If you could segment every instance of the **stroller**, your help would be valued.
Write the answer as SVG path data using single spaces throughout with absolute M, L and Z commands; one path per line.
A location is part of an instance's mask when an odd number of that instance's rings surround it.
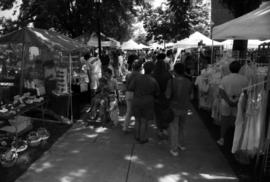
M 96 125 L 100 122 L 100 125 L 104 126 L 112 121 L 116 126 L 116 122 L 118 121 L 118 112 L 119 114 L 118 107 L 118 102 L 115 93 L 111 93 L 103 90 L 104 91 L 97 92 L 93 98 L 92 98 L 90 106 L 86 111 L 84 118 L 83 116 L 83 121 L 89 125 Z

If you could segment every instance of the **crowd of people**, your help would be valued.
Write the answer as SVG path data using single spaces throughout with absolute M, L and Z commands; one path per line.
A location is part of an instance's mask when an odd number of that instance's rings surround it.
M 173 156 L 177 156 L 181 150 L 186 150 L 184 135 L 184 127 L 190 99 L 193 89 L 193 83 L 190 75 L 191 71 L 191 66 L 184 61 L 185 56 L 181 56 L 183 60 L 176 61 L 174 53 L 170 50 L 166 52 L 161 50 L 147 54 L 131 54 L 127 56 L 121 52 L 117 52 L 112 56 L 104 55 L 99 58 L 95 55 L 86 54 L 84 58 L 89 76 L 92 93 L 91 110 L 91 116 L 96 119 L 97 112 L 100 112 L 101 119 L 103 123 L 111 121 L 116 125 L 118 124 L 118 117 L 119 109 L 118 107 L 120 90 L 118 86 L 119 81 L 125 85 L 120 92 L 124 92 L 126 104 L 126 110 L 125 119 L 122 125 L 124 132 L 128 132 L 131 121 L 131 117 L 135 116 L 135 128 L 134 130 L 135 138 L 139 143 L 143 144 L 148 142 L 148 127 L 153 120 L 158 130 L 157 135 L 161 138 L 168 138 L 170 142 L 170 152 Z M 239 62 L 235 61 L 230 64 L 229 68 L 231 73 L 222 79 L 220 87 L 220 95 L 222 99 L 221 108 L 222 119 L 221 126 L 221 135 L 218 144 L 224 145 L 224 136 L 230 126 L 234 124 L 235 111 L 239 97 L 243 88 L 248 85 L 246 78 L 238 73 L 241 67 Z
M 131 122 L 131 117 L 135 116 L 135 124 L 134 133 L 135 139 L 141 144 L 148 143 L 148 128 L 151 121 L 155 121 L 158 130 L 157 134 L 161 137 L 166 136 L 170 141 L 170 152 L 173 156 L 177 156 L 179 150 L 185 150 L 184 135 L 184 126 L 192 84 L 189 78 L 185 73 L 185 65 L 179 62 L 175 63 L 174 55 L 172 51 L 157 51 L 150 54 L 131 54 L 126 56 L 119 52 L 115 53 L 111 57 L 107 55 L 100 56 L 100 60 L 95 53 L 91 57 L 88 53 L 84 57 L 85 65 L 85 69 L 89 76 L 90 80 L 90 87 L 92 92 L 91 107 L 89 113 L 95 120 L 98 111 L 103 123 L 107 123 L 111 120 L 114 125 L 118 125 L 117 114 L 119 111 L 118 107 L 119 95 L 120 90 L 117 83 L 121 81 L 124 85 L 122 91 L 125 95 L 126 109 L 125 119 L 122 125 L 124 133 L 129 132 L 129 126 Z M 168 109 L 169 107 L 171 111 L 171 119 L 166 118 L 163 111 Z

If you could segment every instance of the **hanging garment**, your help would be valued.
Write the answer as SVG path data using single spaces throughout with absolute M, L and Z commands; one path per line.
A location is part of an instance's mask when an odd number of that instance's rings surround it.
M 237 112 L 235 124 L 235 128 L 233 142 L 232 149 L 232 153 L 235 153 L 240 150 L 240 146 L 243 139 L 243 133 L 245 122 L 245 109 L 247 102 L 247 98 L 244 92 L 240 94 L 240 96 L 237 108 Z
M 250 84 L 255 84 L 257 81 L 257 68 L 254 64 L 250 64 L 246 63 L 240 70 L 239 73 L 247 77 Z
M 254 156 L 256 153 L 258 149 L 260 144 L 261 130 L 262 129 L 261 125 L 263 124 L 261 120 L 260 120 L 262 112 L 262 92 L 258 92 L 257 88 L 255 88 L 255 89 L 249 92 L 249 97 L 247 106 L 246 117 L 246 126 L 244 130 L 243 141 L 241 146 L 241 150 L 246 151 L 249 155 Z
M 195 82 L 196 83 L 194 84 L 198 86 L 199 94 L 198 92 L 199 96 L 198 94 L 199 102 L 199 108 L 203 108 L 209 110 L 211 109 L 211 98 L 209 94 L 209 82 L 207 78 L 207 77 L 201 75 L 197 77 Z

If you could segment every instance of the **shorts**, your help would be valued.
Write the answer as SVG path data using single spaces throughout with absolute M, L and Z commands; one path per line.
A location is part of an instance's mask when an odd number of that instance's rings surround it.
M 147 120 L 152 120 L 154 116 L 154 105 L 153 103 L 149 104 L 151 103 L 145 104 L 136 104 L 138 103 L 134 104 L 134 102 L 132 105 L 133 113 L 136 119 L 137 118 L 143 118 Z

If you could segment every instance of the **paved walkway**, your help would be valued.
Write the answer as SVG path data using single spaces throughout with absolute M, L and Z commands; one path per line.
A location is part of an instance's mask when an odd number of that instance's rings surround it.
M 97 129 L 75 127 L 67 132 L 61 139 L 56 142 L 54 146 L 29 168 L 29 170 L 16 181 L 21 182 L 194 182 L 214 181 L 221 182 L 238 181 L 238 180 L 223 155 L 219 150 L 215 143 L 211 138 L 207 130 L 198 116 L 196 112 L 193 108 L 193 114 L 187 118 L 186 137 L 188 150 L 181 152 L 178 157 L 172 157 L 168 152 L 168 144 L 158 142 L 153 130 L 150 132 L 152 137 L 149 143 L 142 145 L 135 142 L 132 134 L 123 134 L 120 128 L 95 128 Z

